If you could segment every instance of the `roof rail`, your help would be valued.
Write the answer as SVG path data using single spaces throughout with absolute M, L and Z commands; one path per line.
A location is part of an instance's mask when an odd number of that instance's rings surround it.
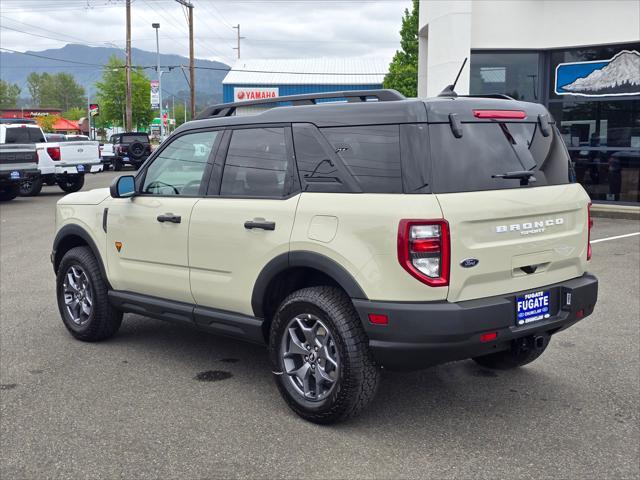
M 227 117 L 233 115 L 238 107 L 273 104 L 285 102 L 291 102 L 293 106 L 306 105 L 315 105 L 319 99 L 326 99 L 343 98 L 350 102 L 364 102 L 373 97 L 379 101 L 395 101 L 407 99 L 397 91 L 392 89 L 373 89 L 371 90 L 357 90 L 347 91 L 325 92 L 287 96 L 263 99 L 226 103 L 210 106 L 206 108 L 194 118 L 198 120 L 215 117 Z
M 34 124 L 38 123 L 36 121 L 32 119 L 22 118 L 0 118 L 0 124 Z

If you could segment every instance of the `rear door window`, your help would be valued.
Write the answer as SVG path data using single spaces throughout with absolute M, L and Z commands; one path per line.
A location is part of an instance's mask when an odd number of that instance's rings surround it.
M 45 142 L 45 139 L 40 128 L 32 127 L 11 127 L 6 129 L 5 143 L 10 144 L 17 144 L 40 143 Z
M 491 176 L 520 171 L 532 171 L 535 181 L 530 181 L 529 186 L 543 186 L 569 183 L 569 158 L 554 126 L 548 137 L 543 136 L 537 123 L 511 122 L 477 122 L 462 124 L 462 138 L 455 138 L 449 124 L 430 124 L 429 129 L 432 167 L 433 193 L 440 193 L 491 190 L 522 187 L 519 179 L 492 178 Z
M 373 125 L 375 126 L 335 127 L 322 128 L 321 131 L 345 166 L 365 193 L 403 193 L 401 168 L 399 125 Z
M 220 195 L 225 196 L 260 197 L 268 197 L 281 198 L 287 195 L 291 189 L 290 180 L 290 168 L 285 136 L 285 130 L 281 127 L 255 128 L 233 130 L 224 167 Z

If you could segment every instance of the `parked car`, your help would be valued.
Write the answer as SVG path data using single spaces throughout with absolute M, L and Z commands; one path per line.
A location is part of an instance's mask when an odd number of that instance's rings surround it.
M 9 145 L 0 145 L 0 201 L 7 201 L 12 200 L 19 195 L 21 183 L 25 181 L 34 181 L 40 176 L 37 166 L 38 163 L 35 145 L 31 144 L 13 144 Z
M 123 166 L 130 164 L 137 170 L 148 157 L 151 153 L 151 146 L 148 134 L 144 132 L 129 132 L 112 135 L 111 146 L 113 154 L 112 159 L 114 170 L 118 171 L 122 170 Z M 107 155 L 111 152 L 107 151 Z
M 45 138 L 47 142 L 56 142 L 79 141 L 89 141 L 90 139 L 87 135 L 73 134 L 48 133 L 45 133 Z
M 118 332 L 124 312 L 133 312 L 267 345 L 276 384 L 287 404 L 301 417 L 317 423 L 332 423 L 357 414 L 374 398 L 381 369 L 416 369 L 469 357 L 486 368 L 511 369 L 531 363 L 542 355 L 554 335 L 593 313 L 597 298 L 597 279 L 587 271 L 591 255 L 589 198 L 581 185 L 569 182 L 569 158 L 555 122 L 543 105 L 509 99 L 447 96 L 430 99 L 406 99 L 393 89 L 284 96 L 276 101 L 293 103 L 250 116 L 231 116 L 238 106 L 267 104 L 270 100 L 216 105 L 176 130 L 136 174 L 115 178 L 110 188 L 68 195 L 57 203 L 57 230 L 51 257 L 56 274 L 57 301 L 63 323 L 73 336 L 86 342 L 106 339 Z M 345 98 L 348 102 L 314 103 L 325 98 Z
M 74 192 L 80 190 L 84 183 L 84 174 L 89 173 L 96 173 L 103 170 L 100 160 L 99 143 L 94 141 L 80 141 L 48 142 L 40 127 L 33 120 L 23 119 L 1 119 L 0 124 L 0 144 L 14 144 L 35 143 L 38 156 L 38 168 L 41 175 L 36 179 L 30 179 L 22 183 L 20 194 L 26 196 L 33 196 L 39 194 L 43 185 L 58 185 L 64 192 Z

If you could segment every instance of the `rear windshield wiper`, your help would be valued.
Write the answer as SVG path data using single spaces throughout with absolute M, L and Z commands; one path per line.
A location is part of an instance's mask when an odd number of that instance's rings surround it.
M 513 179 L 520 179 L 520 185 L 524 186 L 529 184 L 531 182 L 535 182 L 536 180 L 535 176 L 533 171 L 528 171 L 517 171 L 509 172 L 501 174 L 495 174 L 491 176 L 492 178 Z

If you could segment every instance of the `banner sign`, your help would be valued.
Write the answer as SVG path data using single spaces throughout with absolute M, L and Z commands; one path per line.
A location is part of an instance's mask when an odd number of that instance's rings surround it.
M 580 62 L 562 63 L 556 67 L 554 92 L 558 95 L 573 95 L 589 97 L 636 95 L 640 95 L 640 52 L 633 50 L 623 50 L 610 59 Z
M 160 94 L 159 87 L 159 80 L 150 80 L 150 97 L 151 109 L 155 109 L 159 108 L 160 104 L 160 100 L 159 98 Z
M 99 116 L 99 105 L 97 104 L 90 104 L 89 107 L 89 112 L 91 117 Z
M 238 102 L 243 101 L 263 99 L 277 98 L 279 95 L 279 88 L 277 87 L 264 88 L 240 87 L 234 87 L 234 101 Z

